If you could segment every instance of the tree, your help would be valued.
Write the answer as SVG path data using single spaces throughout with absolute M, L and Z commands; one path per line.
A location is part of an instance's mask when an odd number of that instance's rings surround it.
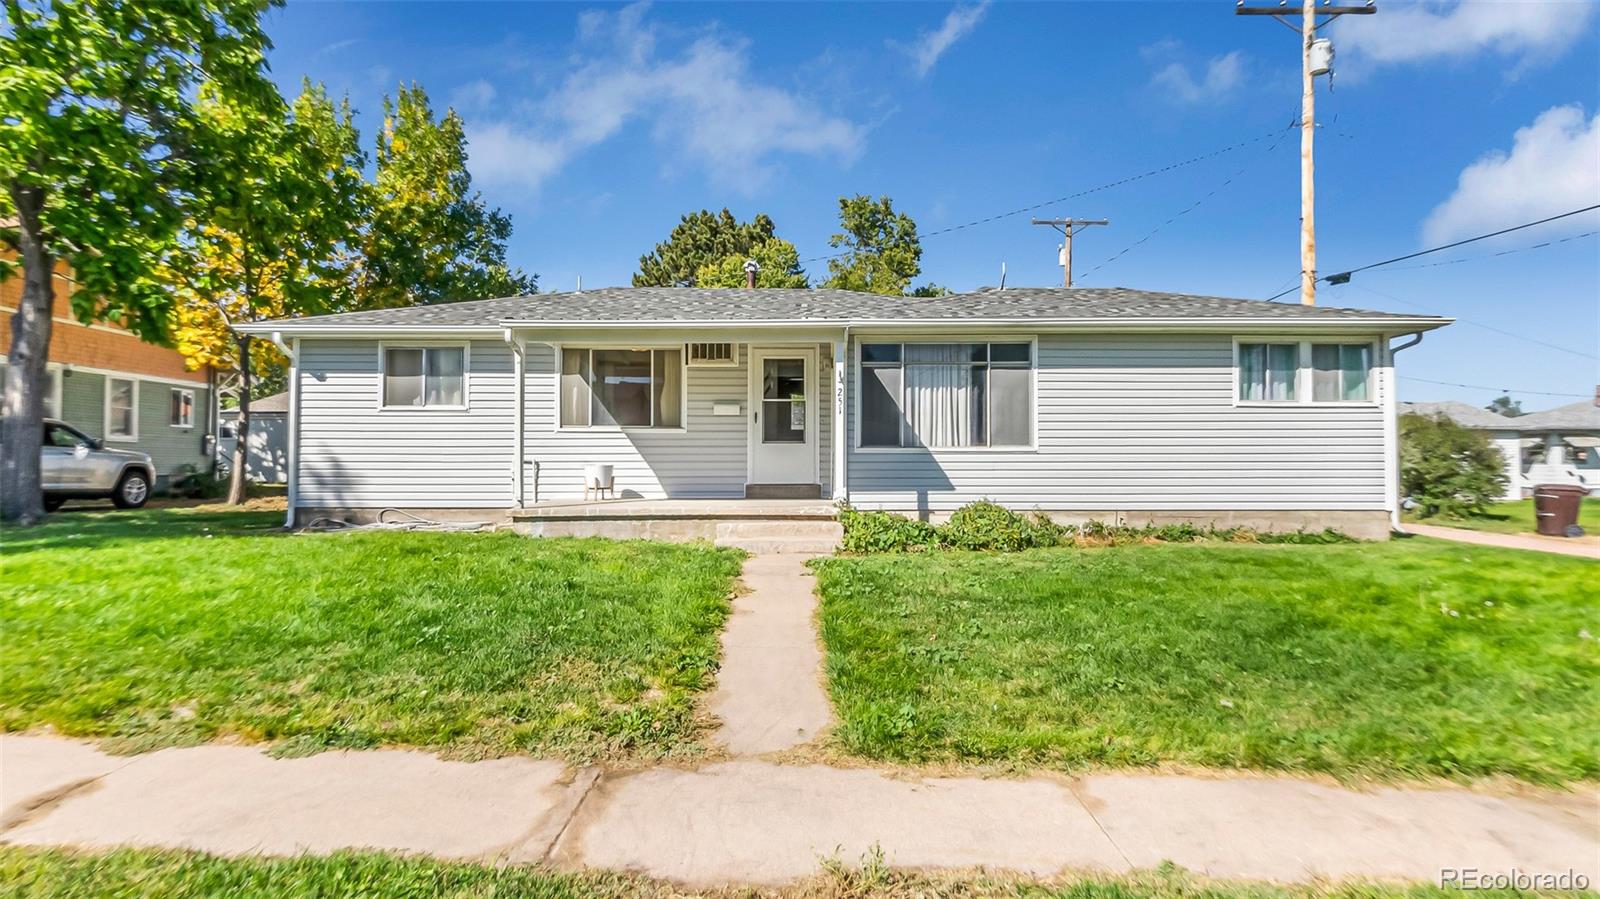
M 697 286 L 697 273 L 703 266 L 719 264 L 728 257 L 738 257 L 741 266 L 756 247 L 775 239 L 775 224 L 766 214 L 757 214 L 752 222 L 739 222 L 725 207 L 719 214 L 706 210 L 684 215 L 670 233 L 667 240 L 657 244 L 653 250 L 640 258 L 639 270 L 632 278 L 633 286 Z M 745 284 L 741 267 L 738 286 Z
M 694 283 L 701 287 L 746 287 L 745 262 L 753 258 L 758 264 L 756 286 L 762 288 L 805 288 L 809 286 L 808 278 L 799 263 L 798 251 L 793 244 L 779 238 L 772 238 L 751 248 L 747 255 L 737 254 L 726 256 L 720 260 L 703 265 L 695 272 Z
M 912 297 L 925 298 L 935 298 L 952 295 L 953 291 L 947 287 L 929 282 L 911 289 L 907 295 Z
M 1419 504 L 1422 517 L 1441 515 L 1456 518 L 1483 513 L 1486 505 L 1502 495 L 1507 483 L 1503 457 L 1484 432 L 1467 428 L 1442 415 L 1426 416 L 1412 413 L 1399 418 L 1401 491 Z
M 512 229 L 511 216 L 487 206 L 480 193 L 472 191 L 463 121 L 452 108 L 437 120 L 423 87 L 401 85 L 395 98 L 384 97 L 384 125 L 377 136 L 371 219 L 361 243 L 362 267 L 356 287 L 355 308 L 383 308 L 518 295 L 537 291 L 537 276 L 508 266 L 506 248 Z
M 355 242 L 364 210 L 363 158 L 348 102 L 336 108 L 322 87 L 306 82 L 292 109 L 240 106 L 206 87 L 196 107 L 211 138 L 208 155 L 220 171 L 195 198 L 194 214 L 162 270 L 177 300 L 174 329 L 177 347 L 193 367 L 207 366 L 237 376 L 239 411 L 228 502 L 243 503 L 246 497 L 246 463 L 254 378 L 281 371 L 285 362 L 278 349 L 233 329 L 239 324 L 296 314 L 315 314 L 344 306 L 352 287 L 348 248 Z
M 152 274 L 164 254 L 171 249 L 204 161 L 198 149 L 205 125 L 195 115 L 194 96 L 203 82 L 242 105 L 271 103 L 277 94 L 265 76 L 266 38 L 259 19 L 271 0 L 188 0 L 182 3 L 138 3 L 103 0 L 4 0 L 4 24 L 0 26 L 0 58 L 7 60 L 0 82 L 0 241 L 19 258 L 0 262 L 0 277 L 23 276 L 22 296 L 13 318 L 4 401 L 0 408 L 0 521 L 29 525 L 43 518 L 39 470 L 43 391 L 58 261 L 72 268 L 74 315 L 82 321 L 113 320 L 147 339 L 165 339 L 173 299 Z
M 883 196 L 874 201 L 870 196 L 840 197 L 840 223 L 843 231 L 830 236 L 829 246 L 846 249 L 842 256 L 829 261 L 829 276 L 824 287 L 889 295 L 902 295 L 920 271 L 921 248 L 915 223 L 910 216 L 894 211 L 890 198 Z
M 1485 408 L 1489 411 L 1508 417 L 1517 417 L 1524 414 L 1519 401 L 1514 400 L 1508 395 L 1502 395 L 1489 403 Z

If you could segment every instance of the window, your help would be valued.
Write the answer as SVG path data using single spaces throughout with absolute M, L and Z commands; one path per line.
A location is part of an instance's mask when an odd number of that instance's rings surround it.
M 737 362 L 732 343 L 687 343 L 688 355 L 688 365 L 693 366 L 735 366 Z
M 1032 444 L 1032 349 L 1028 343 L 870 343 L 861 346 L 861 447 L 1024 447 Z
M 42 416 L 49 418 L 61 418 L 61 404 L 62 372 L 60 368 L 52 365 L 47 365 L 43 393 Z M 2 392 L 10 371 L 9 366 L 0 370 L 0 392 Z
M 1297 398 L 1297 376 L 1299 365 L 1299 345 L 1295 343 L 1240 343 L 1238 349 L 1239 400 L 1246 402 L 1295 402 Z
M 1248 403 L 1367 403 L 1373 401 L 1372 372 L 1375 350 L 1373 343 L 1318 343 L 1298 341 L 1294 342 L 1240 342 L 1237 346 L 1238 401 Z
M 108 377 L 105 382 L 105 431 L 107 439 L 120 440 L 137 440 L 137 381 L 130 379 Z
M 194 412 L 195 394 L 193 390 L 173 388 L 170 393 L 170 409 L 169 420 L 170 426 L 180 428 L 192 428 L 194 423 Z
M 76 450 L 79 446 L 92 448 L 94 444 L 90 438 L 67 426 L 58 424 L 48 424 L 44 426 L 43 441 L 43 446 Z
M 683 419 L 683 349 L 596 349 L 562 348 L 560 383 L 560 423 L 562 427 L 681 428 Z
M 1312 398 L 1314 402 L 1370 402 L 1370 377 L 1372 344 L 1313 344 L 1312 349 Z
M 466 349 L 460 346 L 444 347 L 385 347 L 384 353 L 383 406 L 396 408 L 461 407 L 466 406 L 465 377 Z

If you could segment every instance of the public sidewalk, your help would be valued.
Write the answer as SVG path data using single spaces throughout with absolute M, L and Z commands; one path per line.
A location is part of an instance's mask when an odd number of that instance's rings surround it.
M 1356 876 L 1434 881 L 1442 867 L 1535 871 L 1579 871 L 1600 879 L 1600 791 L 1512 796 L 1460 788 L 1351 790 L 1294 778 L 1108 774 L 1077 778 L 903 777 L 873 770 L 739 760 L 689 770 L 665 767 L 616 775 L 523 757 L 463 764 L 409 751 L 330 752 L 298 759 L 273 759 L 257 748 L 210 745 L 115 758 L 77 741 L 48 737 L 0 735 L 0 842 L 25 845 L 173 847 L 217 853 L 286 855 L 366 848 L 468 860 L 615 868 L 700 886 L 781 883 L 815 874 L 828 857 L 854 863 L 877 846 L 896 867 L 981 867 L 1045 876 L 1065 869 L 1119 872 L 1171 862 L 1210 876 L 1288 881 Z
M 1575 538 L 1552 537 L 1534 534 L 1505 534 L 1407 522 L 1403 526 L 1404 532 L 1470 544 L 1546 552 L 1600 560 L 1600 540 L 1591 537 Z

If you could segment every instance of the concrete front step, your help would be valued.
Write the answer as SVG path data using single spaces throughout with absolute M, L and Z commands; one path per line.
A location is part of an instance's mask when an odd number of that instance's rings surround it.
M 842 536 L 842 528 L 836 520 L 762 520 L 706 518 L 653 519 L 649 518 L 592 518 L 551 520 L 525 519 L 515 521 L 514 529 L 523 534 L 540 537 L 599 537 L 613 539 L 646 539 L 676 542 L 705 541 L 758 553 L 799 553 L 826 554 L 835 550 Z
M 838 540 L 767 538 L 742 538 L 740 539 L 717 539 L 716 545 L 741 549 L 756 555 L 784 554 L 829 555 L 838 549 Z

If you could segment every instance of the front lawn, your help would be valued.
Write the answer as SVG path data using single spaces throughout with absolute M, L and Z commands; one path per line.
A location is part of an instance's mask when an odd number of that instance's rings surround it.
M 0 565 L 0 601 L 5 645 L 0 657 L 0 729 L 16 731 L 48 725 L 70 735 L 117 738 L 113 745 L 132 750 L 221 738 L 281 741 L 284 752 L 397 744 L 444 750 L 461 757 L 526 752 L 580 760 L 602 757 L 660 757 L 696 747 L 695 693 L 709 684 L 740 555 L 734 551 L 659 543 L 532 539 L 510 534 L 371 532 L 295 536 L 275 531 L 282 514 L 166 509 L 118 513 L 57 515 L 45 527 L 5 533 Z
M 844 749 L 869 758 L 909 762 L 962 761 L 1065 768 L 1176 763 L 1364 775 L 1473 777 L 1503 774 L 1543 783 L 1600 777 L 1600 566 L 1592 561 L 1413 538 L 1386 543 L 1321 546 L 1200 544 L 1037 550 L 1011 555 L 943 553 L 832 558 L 818 564 L 830 688 L 840 721 L 834 738 Z
M 102 854 L 0 846 L 0 893 L 30 899 L 65 899 L 85 896 L 255 899 L 354 896 L 402 899 L 523 897 L 589 899 L 596 897 L 652 899 L 855 899 L 919 899 L 935 895 L 973 899 L 1369 899 L 1444 899 L 1462 894 L 1429 885 L 1353 881 L 1289 885 L 1206 880 L 1173 868 L 1134 874 L 1061 877 L 1041 882 L 980 872 L 926 873 L 889 870 L 875 857 L 828 866 L 828 873 L 780 888 L 723 887 L 702 892 L 630 875 L 595 871 L 562 871 L 537 866 L 494 866 L 365 853 L 343 853 L 325 857 L 265 858 L 221 858 L 190 852 L 124 849 Z M 1540 894 L 1505 890 L 1474 891 L 1486 899 Z
M 1536 530 L 1533 498 L 1494 503 L 1488 505 L 1483 515 L 1460 518 L 1447 518 L 1443 517 L 1423 518 L 1407 515 L 1406 520 L 1420 523 L 1507 534 L 1533 534 Z M 1577 521 L 1591 534 L 1600 534 L 1600 498 L 1587 498 L 1581 504 Z

